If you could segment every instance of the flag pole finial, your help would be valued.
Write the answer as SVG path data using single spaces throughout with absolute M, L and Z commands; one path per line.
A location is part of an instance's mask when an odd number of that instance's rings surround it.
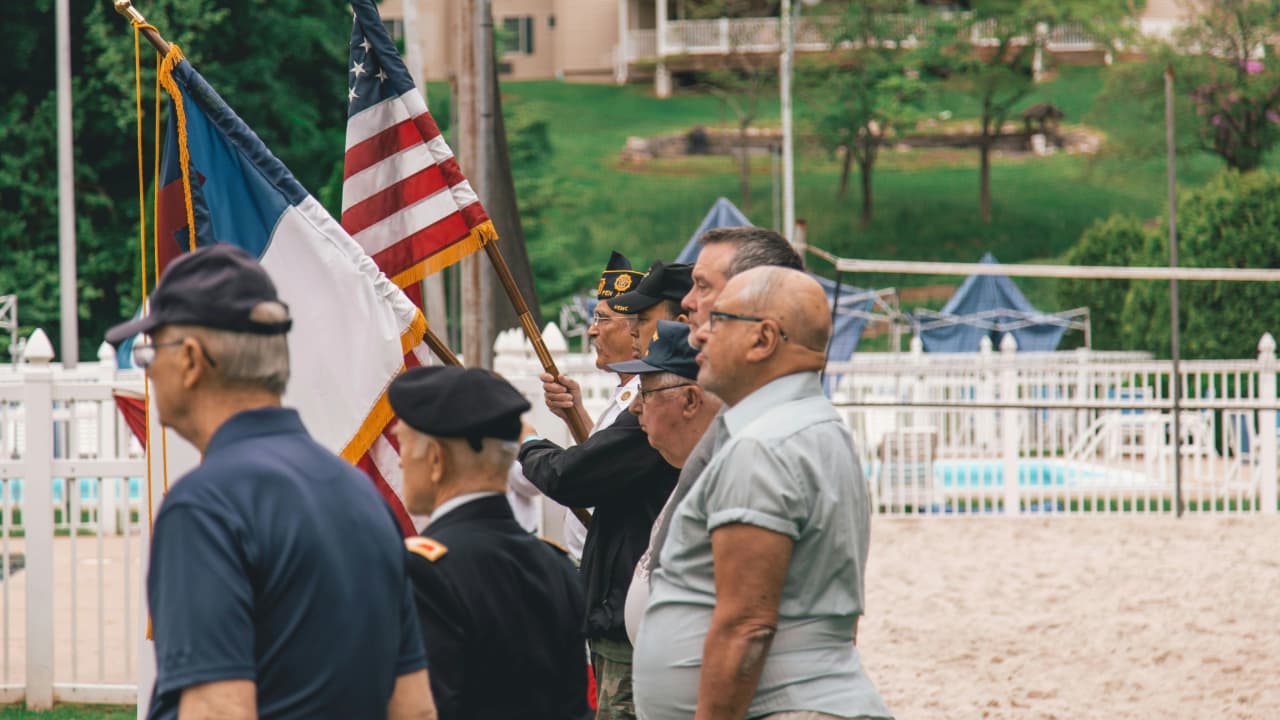
M 145 24 L 146 20 L 138 10 L 132 6 L 131 0 L 114 0 L 114 7 L 116 12 L 127 18 L 137 24 Z
M 131 0 L 114 0 L 113 4 L 116 12 L 128 19 L 132 25 L 141 27 L 141 33 L 156 49 L 162 55 L 168 55 L 170 46 L 169 42 L 165 41 L 155 28 L 148 23 L 145 18 L 132 4 Z

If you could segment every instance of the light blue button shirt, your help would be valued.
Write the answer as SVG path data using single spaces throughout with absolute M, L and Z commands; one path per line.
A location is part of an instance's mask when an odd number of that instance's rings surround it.
M 869 542 L 870 501 L 848 430 L 823 394 L 816 372 L 786 375 L 757 390 L 718 418 L 711 431 L 717 433 L 717 449 L 708 467 L 677 507 L 651 583 L 651 594 L 635 647 L 633 672 L 636 707 L 641 720 L 688 720 L 695 711 L 704 644 L 716 599 L 710 533 L 723 525 L 742 523 L 781 533 L 795 541 L 779 605 L 779 623 L 747 719 L 785 711 L 817 711 L 845 717 L 890 717 L 890 713 L 863 668 L 852 640 L 856 619 L 864 610 L 864 574 Z

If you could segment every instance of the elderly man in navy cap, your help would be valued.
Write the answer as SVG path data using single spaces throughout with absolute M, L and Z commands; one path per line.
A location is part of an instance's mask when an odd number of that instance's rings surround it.
M 431 681 L 441 720 L 581 720 L 589 716 L 581 623 L 584 597 L 578 573 L 562 552 L 528 534 L 516 521 L 504 492 L 521 428 L 521 416 L 531 405 L 509 384 L 484 370 L 425 366 L 405 372 L 390 385 L 388 399 L 399 420 L 393 429 L 399 441 L 406 507 L 414 514 L 431 514 L 422 536 L 406 540 L 408 572 L 415 587 L 425 645 L 434 665 Z
M 659 320 L 645 358 L 609 366 L 615 371 L 633 373 L 640 379 L 640 389 L 629 410 L 638 417 L 651 445 L 674 467 L 681 468 L 723 405 L 717 397 L 703 390 L 696 382 L 699 370 L 696 360 L 697 350 L 689 344 L 690 328 L 686 323 Z M 647 553 L 637 562 L 626 598 L 624 615 L 629 639 L 634 644 L 649 593 L 649 557 Z
M 106 338 L 114 344 L 144 332 L 151 340 L 133 346 L 134 363 L 147 372 L 161 423 L 192 443 L 204 455 L 201 464 L 174 484 L 155 519 L 147 584 L 149 609 L 154 631 L 157 673 L 149 718 L 435 718 L 422 643 L 404 564 L 400 534 L 392 513 L 364 475 L 310 438 L 296 411 L 280 406 L 290 369 L 286 336 L 292 321 L 269 276 L 254 259 L 234 246 L 219 243 L 182 256 L 167 269 L 151 298 L 151 314 L 111 329 Z

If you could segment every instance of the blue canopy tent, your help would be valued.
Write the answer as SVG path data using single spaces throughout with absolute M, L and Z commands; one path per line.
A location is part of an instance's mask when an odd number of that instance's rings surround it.
M 720 197 L 715 202 L 697 229 L 690 238 L 677 258 L 675 262 L 690 264 L 695 262 L 700 250 L 698 239 L 707 230 L 723 227 L 737 227 L 754 225 L 731 201 L 724 197 Z
M 940 312 L 917 310 L 912 320 L 926 352 L 977 352 L 982 337 L 988 337 L 996 348 L 1006 333 L 1012 333 L 1019 351 L 1055 351 L 1067 329 L 1082 329 L 1088 342 L 1088 310 L 1084 309 L 1055 313 L 1045 313 L 1035 308 L 1007 276 L 974 275 L 967 278 Z M 979 262 L 986 264 L 999 264 L 991 253 L 986 253 Z

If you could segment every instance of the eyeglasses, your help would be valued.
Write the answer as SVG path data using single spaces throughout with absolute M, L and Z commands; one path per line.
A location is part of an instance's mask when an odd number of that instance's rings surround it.
M 183 337 L 169 342 L 159 343 L 141 343 L 135 344 L 132 350 L 132 357 L 134 365 L 139 369 L 148 370 L 154 362 L 158 348 L 179 346 L 189 338 Z M 204 357 L 210 366 L 215 368 L 218 366 L 202 344 L 199 346 Z
M 632 322 L 638 319 L 636 315 L 604 315 L 596 312 L 592 317 L 592 326 L 603 325 L 615 321 L 623 321 Z
M 757 323 L 761 323 L 770 318 L 737 314 L 720 311 L 711 311 L 709 314 L 709 331 L 714 332 L 718 321 L 740 321 Z M 781 338 L 784 342 L 788 342 L 789 338 L 783 329 L 779 325 L 778 332 Z
M 692 386 L 695 383 L 683 383 L 679 384 L 671 385 L 648 389 L 641 389 L 639 393 L 642 404 L 646 404 L 651 394 L 662 391 Z

